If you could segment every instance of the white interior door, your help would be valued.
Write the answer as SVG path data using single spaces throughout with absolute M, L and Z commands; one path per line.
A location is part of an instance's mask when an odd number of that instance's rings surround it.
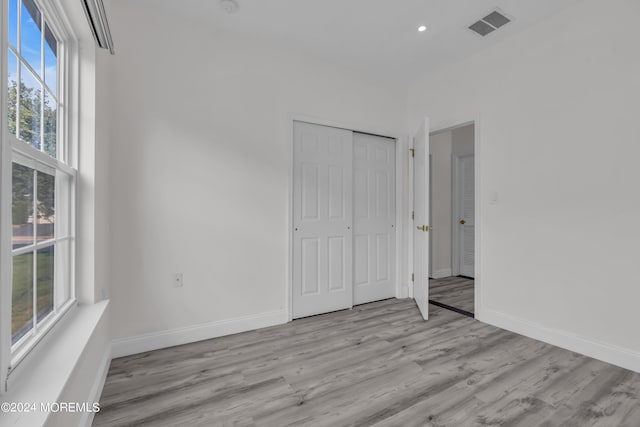
M 298 318 L 352 307 L 353 299 L 352 258 L 352 218 L 353 136 L 351 131 L 301 122 L 294 122 L 293 223 L 293 317 Z
M 354 251 L 354 305 L 395 297 L 395 254 L 396 238 L 395 223 L 396 217 L 395 194 L 395 140 L 388 138 L 358 133 L 354 133 L 353 159 L 354 163 L 354 201 L 353 247 Z
M 459 271 L 462 276 L 474 277 L 475 243 L 474 244 L 475 232 L 475 192 L 474 169 L 474 155 L 465 155 L 456 158 L 457 165 L 456 169 L 457 179 L 457 211 L 458 243 L 457 247 Z
M 418 131 L 414 139 L 414 258 L 413 262 L 414 270 L 414 299 L 424 319 L 428 319 L 429 295 L 429 236 L 430 225 L 429 220 L 429 190 L 430 186 L 429 181 L 429 122 L 426 118 L 425 121 Z

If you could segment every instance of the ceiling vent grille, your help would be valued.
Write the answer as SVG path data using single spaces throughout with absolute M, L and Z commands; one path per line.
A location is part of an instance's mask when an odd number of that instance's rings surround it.
M 504 15 L 506 14 L 496 10 L 469 26 L 468 28 L 475 33 L 483 37 L 489 34 L 505 25 L 513 20 Z
M 114 52 L 114 47 L 107 19 L 105 8 L 102 0 L 83 0 L 82 3 L 84 7 L 85 13 L 95 40 L 98 46 L 103 49 L 108 49 L 112 55 Z

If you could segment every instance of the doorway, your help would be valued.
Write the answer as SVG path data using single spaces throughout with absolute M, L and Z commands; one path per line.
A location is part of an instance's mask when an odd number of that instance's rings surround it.
M 433 229 L 429 235 L 430 257 L 429 304 L 439 306 L 474 318 L 475 304 L 475 143 L 475 124 L 471 124 L 436 131 L 430 134 L 429 141 L 430 181 L 430 216 Z
M 350 308 L 354 305 L 395 297 L 396 279 L 396 139 L 363 133 L 341 128 L 294 120 L 293 125 L 292 244 L 292 319 Z

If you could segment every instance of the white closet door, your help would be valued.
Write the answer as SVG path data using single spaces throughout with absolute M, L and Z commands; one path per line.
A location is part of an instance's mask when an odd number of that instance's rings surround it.
M 395 140 L 388 138 L 358 133 L 354 133 L 354 182 L 354 226 L 353 235 L 354 257 L 354 305 L 395 297 L 395 222 L 396 218 L 395 193 Z
M 466 155 L 457 158 L 458 188 L 458 211 L 459 243 L 458 247 L 459 257 L 460 274 L 469 277 L 474 277 L 475 241 L 475 202 L 474 155 Z
M 352 307 L 353 298 L 352 267 L 352 215 L 353 135 L 351 131 L 295 121 L 294 129 L 293 226 L 293 317 L 297 318 Z

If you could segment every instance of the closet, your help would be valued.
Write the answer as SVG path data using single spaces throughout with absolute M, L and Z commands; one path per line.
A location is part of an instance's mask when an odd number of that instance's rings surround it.
M 395 149 L 395 139 L 298 121 L 294 121 L 293 184 L 293 239 L 292 253 L 293 271 L 292 290 L 293 318 L 297 318 L 349 308 L 354 305 L 395 297 L 396 239 Z

